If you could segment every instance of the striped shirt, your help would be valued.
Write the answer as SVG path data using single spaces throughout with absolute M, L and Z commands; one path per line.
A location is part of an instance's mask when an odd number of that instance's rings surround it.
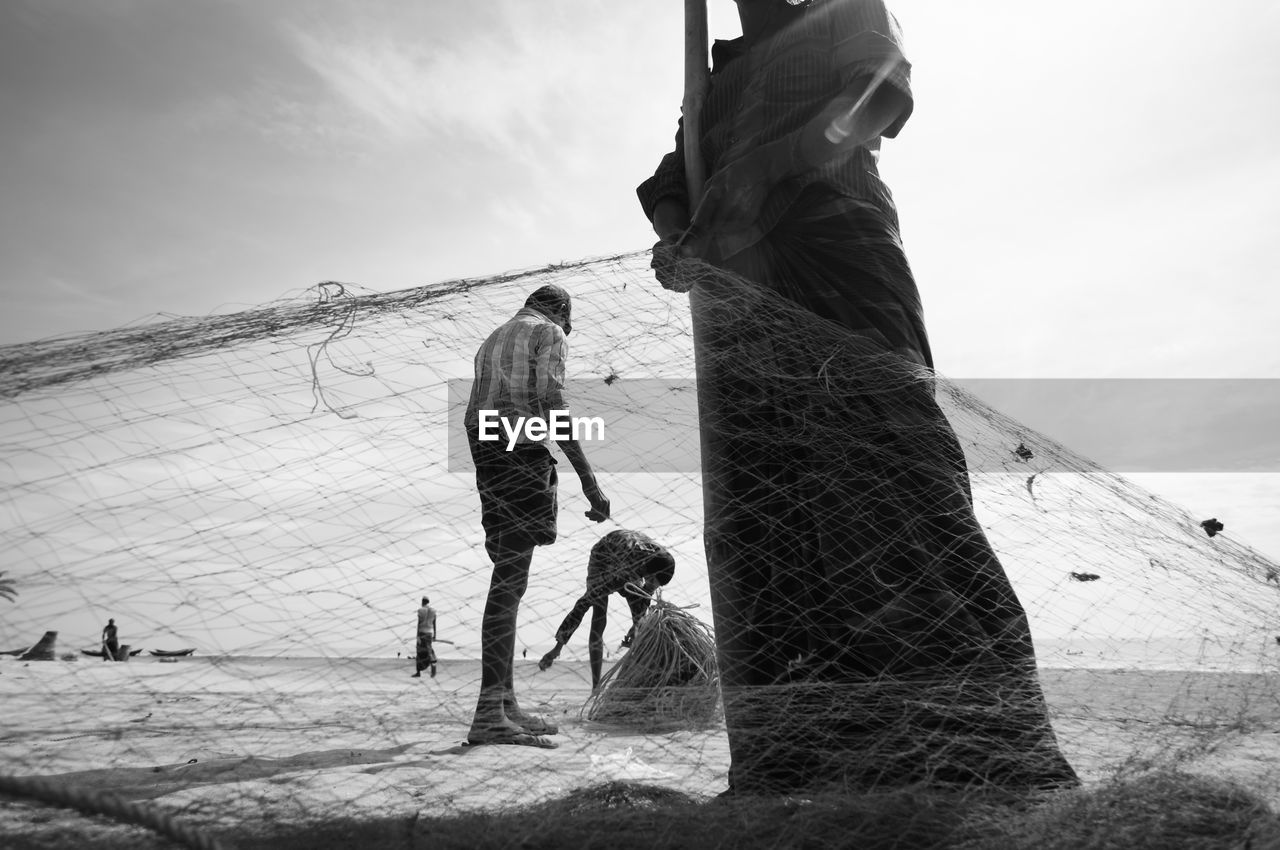
M 701 112 L 702 137 L 700 147 L 709 176 L 758 147 L 797 132 L 833 100 L 847 91 L 852 84 L 886 72 L 884 83 L 897 89 L 905 98 L 906 107 L 882 135 L 894 138 L 911 114 L 910 64 L 904 58 L 900 28 L 881 0 L 818 0 L 810 5 L 791 8 L 789 22 L 780 31 L 750 46 L 742 38 L 715 42 L 710 87 Z M 897 217 L 891 194 L 878 175 L 879 138 L 841 158 L 773 186 L 752 231 L 757 239 L 772 229 L 806 186 L 820 181 L 878 208 L 896 230 Z M 658 202 L 668 197 L 688 206 L 683 153 L 683 121 L 673 150 L 664 157 L 654 174 L 636 190 L 647 217 L 651 220 Z
M 518 417 L 539 417 L 547 419 L 551 410 L 568 410 L 564 392 L 567 339 L 562 329 L 536 309 L 524 307 L 510 320 L 493 331 L 478 350 L 474 362 L 475 377 L 463 423 L 470 438 L 478 434 L 480 410 L 494 410 L 514 427 Z M 504 445 L 508 439 L 500 424 L 496 429 Z M 522 431 L 517 442 L 531 442 Z

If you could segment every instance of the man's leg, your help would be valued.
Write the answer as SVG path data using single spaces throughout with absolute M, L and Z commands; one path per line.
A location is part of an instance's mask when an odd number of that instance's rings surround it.
M 558 726 L 552 721 L 540 716 L 530 714 L 521 709 L 515 694 L 513 676 L 514 647 L 513 646 L 511 660 L 507 670 L 503 699 L 503 711 L 508 720 L 519 726 L 532 735 L 551 735 L 558 734 Z
M 607 620 L 607 599 L 594 602 L 592 608 L 592 618 L 589 635 L 589 653 L 593 691 L 597 689 L 600 683 L 603 657 L 603 635 Z
M 477 744 L 489 740 L 555 733 L 555 728 L 541 719 L 524 715 L 515 699 L 513 677 L 515 637 L 519 605 L 526 589 L 534 546 L 555 542 L 557 509 L 555 461 L 542 445 L 510 455 L 499 451 L 496 455 L 474 440 L 470 445 L 477 469 L 477 483 L 482 505 L 482 520 L 486 533 L 486 550 L 495 566 L 481 627 L 482 659 L 481 691 L 469 739 Z
M 518 608 L 526 588 L 534 547 L 521 550 L 499 550 L 495 558 L 493 574 L 481 625 L 481 688 L 470 736 L 478 741 L 494 733 L 521 733 L 527 731 L 508 718 L 505 705 L 516 708 L 512 684 L 512 669 Z

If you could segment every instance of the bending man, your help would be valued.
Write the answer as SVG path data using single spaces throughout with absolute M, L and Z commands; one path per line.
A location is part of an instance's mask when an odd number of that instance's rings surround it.
M 630 646 L 637 625 L 648 609 L 654 590 L 670 582 L 674 574 L 674 558 L 667 549 L 644 533 L 620 529 L 605 535 L 591 549 L 587 570 L 586 591 L 566 616 L 555 635 L 555 647 L 540 659 L 539 670 L 548 669 L 579 626 L 588 608 L 593 612 L 588 641 L 593 690 L 599 686 L 603 659 L 603 635 L 607 622 L 608 596 L 617 592 L 627 601 L 632 618 L 631 626 L 623 642 L 624 647 Z

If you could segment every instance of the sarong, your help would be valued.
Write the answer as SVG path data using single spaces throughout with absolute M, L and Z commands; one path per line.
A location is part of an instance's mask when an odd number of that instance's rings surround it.
M 1032 787 L 1072 786 L 1078 780 L 1057 747 L 1038 680 L 1029 626 L 1023 608 L 975 516 L 964 454 L 933 394 L 931 360 L 915 287 L 892 224 L 873 208 L 814 187 L 764 241 L 723 264 L 733 273 L 702 281 L 698 363 L 708 562 L 731 757 L 730 786 L 737 793 L 781 793 L 827 786 L 859 789 L 921 782 Z
M 432 666 L 437 663 L 437 658 L 433 648 L 433 636 L 418 634 L 416 642 L 416 660 L 415 664 L 416 668 L 415 672 L 419 672 Z

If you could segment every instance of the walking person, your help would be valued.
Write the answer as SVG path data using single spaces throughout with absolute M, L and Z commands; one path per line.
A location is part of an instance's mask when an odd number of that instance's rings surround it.
M 416 653 L 414 677 L 420 677 L 423 669 L 429 669 L 431 679 L 436 677 L 437 670 L 437 658 L 434 651 L 433 644 L 437 634 L 437 612 L 430 605 L 430 601 L 427 596 L 423 596 L 417 614 Z

